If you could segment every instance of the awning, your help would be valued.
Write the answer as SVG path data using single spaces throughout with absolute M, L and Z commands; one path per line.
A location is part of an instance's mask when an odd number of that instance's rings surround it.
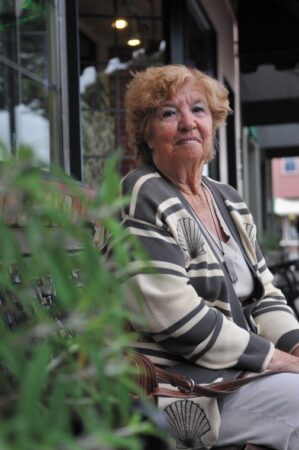
M 299 199 L 274 198 L 274 212 L 278 215 L 282 216 L 286 216 L 290 214 L 293 214 L 299 216 Z

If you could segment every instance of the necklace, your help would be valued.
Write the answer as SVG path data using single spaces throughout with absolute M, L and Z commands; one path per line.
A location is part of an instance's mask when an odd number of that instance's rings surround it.
M 216 241 L 213 236 L 203 223 L 201 220 L 201 223 L 205 230 L 207 232 L 210 239 L 214 245 L 220 252 L 222 257 L 222 261 L 225 268 L 229 276 L 231 281 L 233 284 L 237 282 L 238 281 L 238 277 L 236 272 L 235 269 L 233 261 L 225 254 L 220 236 L 218 230 L 216 222 L 210 204 L 206 191 L 206 189 L 203 184 L 203 191 L 208 207 L 218 239 L 218 244 Z

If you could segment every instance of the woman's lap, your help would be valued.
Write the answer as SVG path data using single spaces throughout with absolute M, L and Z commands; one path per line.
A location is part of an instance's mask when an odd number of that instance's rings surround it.
M 233 444 L 255 443 L 278 450 L 299 450 L 299 374 L 282 373 L 256 381 L 240 389 L 235 393 L 219 401 L 221 413 L 221 422 L 218 441 L 215 447 Z

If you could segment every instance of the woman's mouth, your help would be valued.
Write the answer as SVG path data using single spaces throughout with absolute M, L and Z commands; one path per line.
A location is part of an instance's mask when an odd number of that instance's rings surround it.
M 187 137 L 189 138 L 184 138 L 177 141 L 176 144 L 177 145 L 191 144 L 197 142 L 195 143 L 199 143 L 202 141 L 198 138 L 194 137 Z

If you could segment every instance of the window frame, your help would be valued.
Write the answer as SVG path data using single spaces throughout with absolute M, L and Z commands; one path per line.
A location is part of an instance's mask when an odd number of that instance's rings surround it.
M 299 174 L 298 173 L 298 158 L 297 158 L 294 156 L 290 156 L 282 158 L 282 173 L 285 175 L 290 175 L 290 176 Z M 294 164 L 294 168 L 293 170 L 289 170 L 287 167 L 287 165 L 290 161 L 291 160 L 292 160 Z
M 67 83 L 66 78 L 66 67 L 64 70 L 65 52 L 65 43 L 66 39 L 64 23 L 65 23 L 65 6 L 64 1 L 54 0 L 49 2 L 49 10 L 46 19 L 48 63 L 48 79 L 45 78 L 29 69 L 22 64 L 18 55 L 20 49 L 18 43 L 17 48 L 16 61 L 0 53 L 0 63 L 15 74 L 17 81 L 17 96 L 20 96 L 21 82 L 21 77 L 25 77 L 47 90 L 47 95 L 49 106 L 48 112 L 49 130 L 49 158 L 50 164 L 54 163 L 67 171 L 68 168 L 66 162 L 68 158 L 64 150 L 64 145 L 68 138 L 64 124 L 67 120 L 68 112 L 66 105 L 66 98 L 63 98 L 64 87 Z M 16 154 L 18 142 L 18 136 L 15 136 L 15 131 L 10 124 L 8 132 L 10 136 L 10 149 L 12 154 Z M 16 15 L 17 34 L 19 25 L 18 16 Z M 16 0 L 14 0 L 13 9 L 15 11 L 17 7 Z M 14 122 L 13 118 L 10 122 Z

